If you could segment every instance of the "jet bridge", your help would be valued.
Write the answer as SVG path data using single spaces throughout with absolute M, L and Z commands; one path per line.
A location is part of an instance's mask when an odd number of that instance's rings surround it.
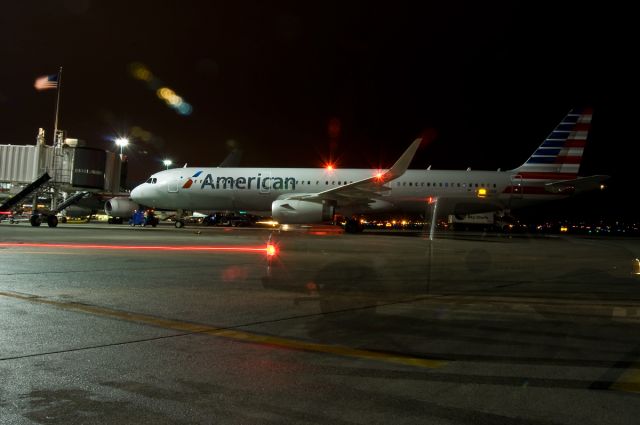
M 87 147 L 78 143 L 77 139 L 63 138 L 63 132 L 59 131 L 56 144 L 52 146 L 44 144 L 44 133 L 41 128 L 35 145 L 0 145 L 0 197 L 9 197 L 1 200 L 0 211 L 8 211 L 19 206 L 24 199 L 31 195 L 45 198 L 49 208 L 48 212 L 38 213 L 34 204 L 34 214 L 31 218 L 31 225 L 39 226 L 44 218 L 50 227 L 55 227 L 57 223 L 56 213 L 79 201 L 89 192 L 104 193 L 117 193 L 121 192 L 122 171 L 126 169 L 126 162 L 123 157 L 109 151 Z M 57 205 L 62 201 L 64 205 Z

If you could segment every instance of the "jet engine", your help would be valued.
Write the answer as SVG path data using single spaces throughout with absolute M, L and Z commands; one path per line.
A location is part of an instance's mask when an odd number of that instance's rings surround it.
M 139 205 L 133 201 L 128 197 L 120 196 L 122 197 L 115 197 L 105 202 L 105 212 L 112 217 L 129 218 L 133 215 L 134 211 L 138 209 Z
M 328 221 L 332 219 L 335 212 L 335 203 L 325 201 L 319 202 L 315 202 L 299 200 L 277 200 L 272 202 L 272 218 L 282 224 L 303 224 L 320 223 L 324 221 Z

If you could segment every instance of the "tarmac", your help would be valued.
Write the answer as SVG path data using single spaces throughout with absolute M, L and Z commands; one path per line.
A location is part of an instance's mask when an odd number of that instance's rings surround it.
M 0 230 L 0 424 L 204 424 L 289 423 L 376 424 L 635 424 L 640 416 L 640 240 L 632 238 L 513 235 L 439 232 L 433 241 L 420 232 L 367 232 L 354 236 L 323 226 L 285 231 L 262 229 L 159 226 L 155 228 L 96 224 L 60 224 L 56 229 L 2 222 Z

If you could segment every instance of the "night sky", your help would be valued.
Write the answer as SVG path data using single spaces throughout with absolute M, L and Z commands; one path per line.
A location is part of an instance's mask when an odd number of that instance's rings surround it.
M 85 140 L 88 146 L 114 150 L 113 138 L 127 134 L 134 144 L 128 148 L 131 186 L 163 167 L 161 160 L 168 157 L 180 166 L 214 166 L 223 161 L 233 143 L 243 150 L 242 166 L 317 167 L 330 157 L 349 168 L 390 166 L 415 137 L 427 130 L 436 137 L 417 153 L 411 168 L 456 169 L 508 169 L 520 166 L 572 107 L 591 106 L 595 109 L 592 129 L 580 174 L 611 174 L 608 193 L 596 194 L 575 204 L 581 212 L 638 218 L 631 206 L 631 195 L 637 192 L 638 135 L 633 131 L 637 116 L 637 37 L 629 10 L 588 6 L 585 2 L 556 4 L 501 2 L 402 2 L 320 1 L 316 2 L 88 1 L 30 1 L 5 3 L 0 18 L 0 144 L 34 144 L 38 126 L 52 134 L 55 108 L 55 90 L 37 92 L 33 87 L 34 78 L 63 69 L 60 126 L 68 136 Z M 193 108 L 189 115 L 181 115 L 156 96 L 155 87 L 169 87 Z M 150 83 L 134 78 L 132 71 L 138 65 L 150 70 L 155 79 Z

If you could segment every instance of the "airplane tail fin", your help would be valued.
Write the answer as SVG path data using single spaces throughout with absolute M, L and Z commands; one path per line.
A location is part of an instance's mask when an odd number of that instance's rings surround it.
M 592 108 L 578 108 L 570 111 L 525 163 L 513 170 L 521 175 L 523 179 L 538 181 L 571 180 L 577 178 L 579 169 L 591 124 L 592 114 Z

